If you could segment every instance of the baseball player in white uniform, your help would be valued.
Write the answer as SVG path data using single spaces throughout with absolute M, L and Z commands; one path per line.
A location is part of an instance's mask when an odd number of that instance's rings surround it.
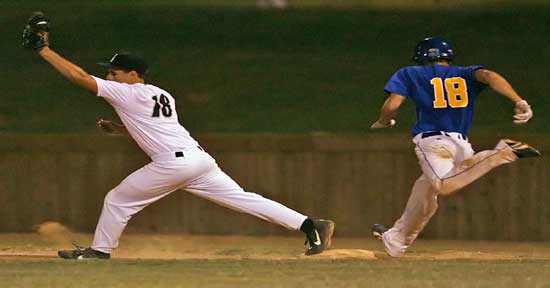
M 132 216 L 147 206 L 178 189 L 182 189 L 194 194 L 235 210 L 249 214 L 292 230 L 300 230 L 304 232 L 309 246 L 305 254 L 310 255 L 318 254 L 329 247 L 335 224 L 331 220 L 312 219 L 285 206 L 254 193 L 246 192 L 232 179 L 220 169 L 213 158 L 199 146 L 199 144 L 178 121 L 175 100 L 169 92 L 155 86 L 144 83 L 144 76 L 147 70 L 147 63 L 140 57 L 131 53 L 119 53 L 114 55 L 108 63 L 97 63 L 107 67 L 108 73 L 105 80 L 90 75 L 49 48 L 48 35 L 49 20 L 42 14 L 35 13 L 31 17 L 23 35 L 23 46 L 33 49 L 67 79 L 106 100 L 115 109 L 123 124 L 117 124 L 110 121 L 101 120 L 96 124 L 108 132 L 117 133 L 127 133 L 153 161 L 131 174 L 107 194 L 91 247 L 78 247 L 74 250 L 63 250 L 58 252 L 59 256 L 66 259 L 85 259 L 90 258 L 109 259 L 111 253 L 118 245 L 119 239 L 127 223 Z

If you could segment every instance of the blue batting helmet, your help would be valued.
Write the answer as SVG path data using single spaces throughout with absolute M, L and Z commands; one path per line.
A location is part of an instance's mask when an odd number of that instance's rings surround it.
M 426 38 L 421 41 L 416 45 L 414 53 L 412 60 L 421 65 L 431 62 L 441 60 L 452 61 L 454 58 L 454 54 L 452 46 L 449 42 L 443 39 L 435 37 L 429 37 L 431 38 Z

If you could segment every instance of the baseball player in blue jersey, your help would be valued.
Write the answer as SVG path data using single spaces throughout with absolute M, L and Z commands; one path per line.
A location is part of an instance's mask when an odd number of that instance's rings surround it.
M 454 55 L 451 44 L 440 38 L 427 38 L 417 43 L 413 59 L 419 65 L 402 68 L 393 75 L 384 88 L 389 95 L 382 107 L 378 120 L 372 125 L 371 129 L 387 128 L 396 124 L 394 117 L 402 103 L 408 98 L 416 104 L 417 121 L 412 131 L 415 149 L 423 174 L 415 183 L 403 214 L 389 230 L 383 224 L 375 224 L 372 229 L 373 235 L 382 240 L 385 250 L 391 256 L 400 257 L 413 242 L 437 210 L 437 195 L 449 195 L 471 183 L 497 166 L 515 161 L 519 158 L 540 156 L 540 152 L 524 143 L 507 139 L 500 140 L 494 149 L 474 153 L 467 136 L 472 122 L 474 101 L 486 85 L 515 104 L 514 124 L 525 124 L 533 115 L 530 105 L 522 98 L 502 76 L 481 66 L 472 66 L 464 67 L 451 65 Z

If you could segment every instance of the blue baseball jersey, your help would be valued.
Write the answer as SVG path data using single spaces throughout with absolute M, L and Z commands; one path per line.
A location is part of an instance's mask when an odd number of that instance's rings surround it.
M 384 88 L 386 92 L 398 94 L 412 99 L 416 103 L 417 122 L 412 131 L 413 136 L 423 132 L 432 131 L 458 132 L 467 135 L 472 122 L 474 101 L 485 86 L 484 84 L 477 81 L 474 76 L 474 70 L 485 68 L 481 66 L 448 66 L 433 64 L 431 65 L 405 67 L 399 70 L 393 75 Z

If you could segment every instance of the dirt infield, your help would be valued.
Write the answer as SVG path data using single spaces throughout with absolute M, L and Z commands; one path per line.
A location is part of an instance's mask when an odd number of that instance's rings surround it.
M 374 239 L 352 238 L 333 238 L 333 247 L 320 255 L 310 256 L 304 256 L 303 238 L 291 237 L 210 236 L 182 235 L 160 235 L 128 234 L 123 236 L 119 247 L 113 254 L 113 259 L 250 259 L 273 260 L 310 260 L 361 259 L 374 261 L 391 258 L 383 252 L 381 244 Z M 402 259 L 407 260 L 438 260 L 461 259 L 486 260 L 541 259 L 550 259 L 550 244 L 542 242 L 510 242 L 430 241 L 420 239 Z M 73 242 L 85 246 L 90 244 L 93 235 L 73 233 L 54 227 L 56 231 L 65 231 L 65 237 L 54 237 L 36 234 L 0 234 L 0 259 L 19 259 L 48 260 L 57 259 L 57 250 L 72 248 L 69 243 Z

